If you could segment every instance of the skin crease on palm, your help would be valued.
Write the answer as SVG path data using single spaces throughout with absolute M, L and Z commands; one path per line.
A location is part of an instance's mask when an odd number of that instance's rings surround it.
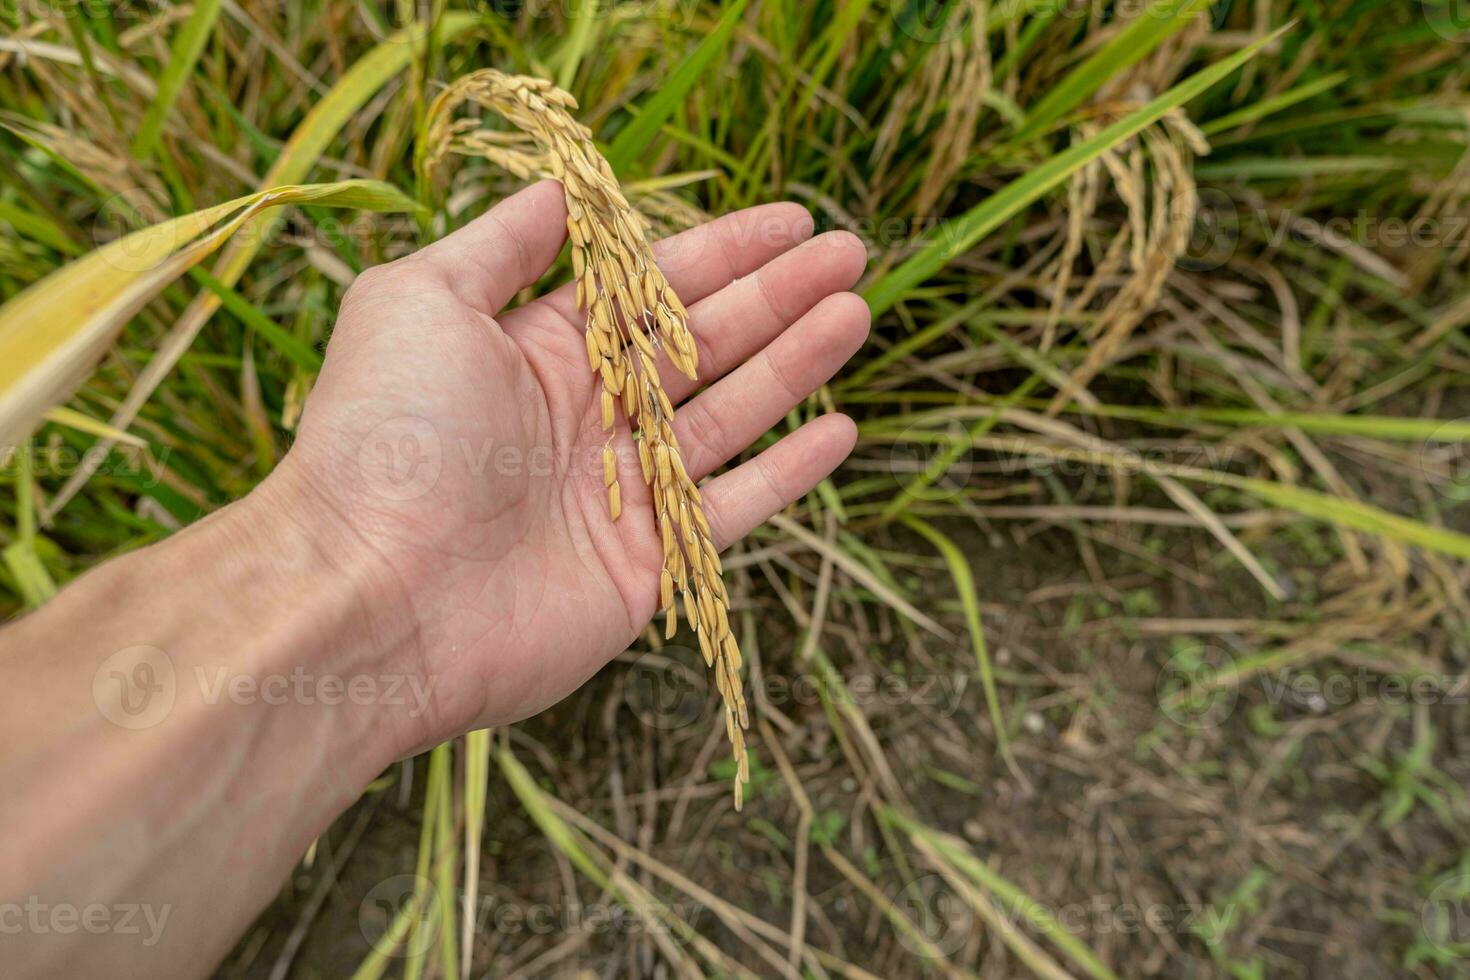
M 288 486 L 300 529 L 333 547 L 366 549 L 375 570 L 363 617 L 397 621 L 374 628 L 410 633 L 411 669 L 434 680 L 432 708 L 401 741 L 418 749 L 470 728 L 507 723 L 533 714 L 565 697 L 631 642 L 656 611 L 662 551 L 627 422 L 619 418 L 613 443 L 623 492 L 623 515 L 612 522 L 602 479 L 599 386 L 586 364 L 582 316 L 568 287 L 507 310 L 516 294 L 542 277 L 565 241 L 565 207 L 560 185 L 546 180 L 508 198 L 464 228 L 410 256 L 366 272 L 349 291 L 292 450 L 263 490 Z M 697 384 L 664 363 L 661 378 L 677 410 L 675 428 L 690 476 L 699 481 L 742 451 L 839 370 L 866 340 L 870 313 L 851 291 L 866 263 L 862 243 L 843 231 L 812 237 L 811 215 L 795 204 L 772 204 L 734 213 L 654 246 L 660 266 L 688 308 L 699 353 Z M 754 458 L 702 486 L 715 544 L 722 549 L 813 487 L 848 455 L 857 435 L 851 419 L 833 414 L 812 421 Z

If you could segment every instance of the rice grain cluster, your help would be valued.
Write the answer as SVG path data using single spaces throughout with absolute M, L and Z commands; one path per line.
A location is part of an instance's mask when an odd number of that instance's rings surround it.
M 601 422 L 610 437 L 603 450 L 603 475 L 612 519 L 620 518 L 622 497 L 611 437 L 619 406 L 633 429 L 643 479 L 650 488 L 663 554 L 659 597 L 669 638 L 677 631 L 680 601 L 722 698 L 726 731 L 736 761 L 735 804 L 739 809 L 749 776 L 744 737 L 748 716 L 741 677 L 742 657 L 728 619 L 729 599 L 699 490 L 687 473 L 673 428 L 674 409 L 659 380 L 658 352 L 689 378 L 697 378 L 697 356 L 685 308 L 655 263 L 640 214 L 627 202 L 608 163 L 593 145 L 590 131 L 570 115 L 576 100 L 547 80 L 486 69 L 461 77 L 436 99 L 428 116 L 429 149 L 420 166 L 430 174 L 448 152 L 482 156 L 523 177 L 548 176 L 560 181 L 565 194 L 578 308 L 588 315 L 585 335 L 589 369 L 601 379 Z M 529 147 L 518 135 L 482 129 L 477 119 L 453 119 L 456 108 L 469 101 L 494 111 L 531 138 Z

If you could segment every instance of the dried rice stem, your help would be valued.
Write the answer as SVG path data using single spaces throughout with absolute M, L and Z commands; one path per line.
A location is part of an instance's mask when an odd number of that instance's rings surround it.
M 736 760 L 735 805 L 739 809 L 749 777 L 744 737 L 749 718 L 741 681 L 742 658 L 728 619 L 729 599 L 699 491 L 687 473 L 672 426 L 673 408 L 658 377 L 656 358 L 659 349 L 691 380 L 697 376 L 697 353 L 688 326 L 688 314 L 653 259 L 642 220 L 623 195 L 609 165 L 593 145 L 590 131 L 569 115 L 578 103 L 549 81 L 486 69 L 461 77 L 437 98 L 429 112 L 427 150 L 420 165 L 428 177 L 450 152 L 483 156 L 523 177 L 542 175 L 560 180 L 565 193 L 578 307 L 587 313 L 586 338 L 589 370 L 600 378 L 602 426 L 611 432 L 620 406 L 636 433 L 642 475 L 652 491 L 654 512 L 663 547 L 660 604 L 671 637 L 678 625 L 677 591 L 723 701 L 725 728 Z M 534 139 L 536 152 L 477 127 L 475 120 L 453 120 L 454 110 L 468 101 L 495 112 Z M 621 513 L 621 492 L 610 444 L 604 450 L 604 480 L 614 521 Z

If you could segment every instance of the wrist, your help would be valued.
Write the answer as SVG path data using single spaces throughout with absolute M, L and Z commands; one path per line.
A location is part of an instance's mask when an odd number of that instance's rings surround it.
M 265 632 L 246 661 L 263 686 L 269 682 L 273 701 L 285 699 L 333 717 L 333 727 L 362 759 L 380 768 L 405 755 L 431 737 L 435 729 L 435 679 L 424 671 L 420 631 L 405 587 L 389 562 L 369 541 L 354 532 L 289 458 L 266 480 L 248 495 L 200 524 L 198 540 L 190 543 L 193 560 L 214 565 L 225 594 L 236 594 Z
M 413 638 L 411 626 L 374 607 L 375 589 L 383 587 L 361 558 L 306 530 L 282 483 L 272 483 L 168 540 L 95 569 L 0 635 L 0 660 L 24 671 L 27 683 L 0 694 L 0 733 L 9 749 L 0 760 L 0 824 L 16 831 L 0 842 L 0 893 L 76 905 L 131 903 L 160 915 L 158 943 L 140 950 L 120 933 L 79 945 L 61 936 L 30 944 L 24 960 L 36 974 L 204 975 L 225 954 L 236 933 L 269 899 L 308 844 L 356 799 L 370 780 L 418 738 L 415 719 L 429 709 L 402 680 Z M 181 852 L 191 855 L 186 874 L 176 863 Z

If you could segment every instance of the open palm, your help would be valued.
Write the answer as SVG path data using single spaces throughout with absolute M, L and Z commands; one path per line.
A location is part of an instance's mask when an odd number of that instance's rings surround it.
M 434 687 L 431 717 L 418 719 L 413 744 L 435 742 L 469 728 L 509 722 L 539 711 L 567 695 L 630 642 L 656 611 L 662 555 L 650 502 L 625 421 L 614 437 L 623 495 L 623 516 L 612 522 L 603 483 L 599 384 L 586 363 L 582 317 L 567 287 L 502 314 L 514 295 L 544 275 L 565 239 L 565 209 L 560 186 L 548 180 L 513 195 L 458 232 L 402 260 L 368 271 L 349 291 L 282 477 L 311 489 L 313 534 L 330 524 L 332 546 L 359 554 L 381 582 L 374 616 L 412 634 L 413 661 L 397 668 L 424 674 Z M 865 252 L 855 236 L 835 232 L 811 240 L 811 217 L 799 206 L 776 203 L 729 215 L 655 246 L 661 269 L 689 308 L 699 354 L 698 384 L 664 363 L 661 380 L 679 410 L 675 427 L 691 478 L 699 480 L 747 447 L 839 369 L 866 338 L 869 311 L 849 289 L 861 274 Z M 815 421 L 703 488 L 715 544 L 722 549 L 807 491 L 844 459 L 856 438 L 850 419 L 832 415 Z

